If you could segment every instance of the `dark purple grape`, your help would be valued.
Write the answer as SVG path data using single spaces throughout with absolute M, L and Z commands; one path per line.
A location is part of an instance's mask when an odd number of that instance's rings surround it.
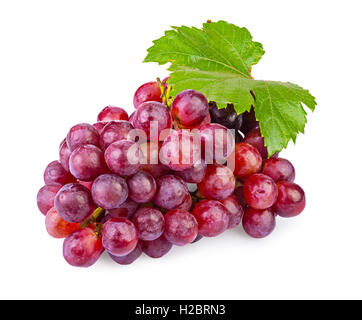
M 235 129 L 235 122 L 237 118 L 237 114 L 232 104 L 228 104 L 226 108 L 218 108 L 215 102 L 213 102 L 213 101 L 209 103 L 210 109 L 209 109 L 211 117 L 211 121 L 214 123 L 218 123 L 230 129 Z
M 140 243 L 138 243 L 135 249 L 127 255 L 118 257 L 113 255 L 109 253 L 109 257 L 110 256 L 112 260 L 121 265 L 127 265 L 131 264 L 136 260 L 142 255 L 142 248 Z
M 160 237 L 163 233 L 165 226 L 165 222 L 162 212 L 154 208 L 144 207 L 137 210 L 133 216 L 132 220 L 138 232 L 138 237 L 142 240 L 151 241 L 156 239 Z
M 115 174 L 105 174 L 98 177 L 94 182 L 92 188 L 92 196 L 95 203 L 100 207 L 104 209 L 113 209 L 117 208 L 123 204 L 127 200 L 128 194 L 128 189 L 126 181 L 121 177 Z
M 85 123 L 81 123 L 83 124 L 74 125 L 76 126 L 72 127 L 68 133 L 66 138 L 67 144 L 70 150 L 73 151 L 80 146 L 90 144 L 99 147 L 99 134 L 96 128 L 95 129 L 92 125 Z
M 256 120 L 253 106 L 250 110 L 250 112 L 247 111 L 242 114 L 243 122 L 241 127 L 239 130 L 245 135 L 246 135 L 254 128 L 259 126 L 259 122 Z
M 62 185 L 60 184 L 50 184 L 42 187 L 39 191 L 37 195 L 37 204 L 40 211 L 43 215 L 46 215 L 49 210 L 54 206 L 54 201 L 55 197 L 58 192 L 62 187 Z
M 79 222 L 83 221 L 91 215 L 95 208 L 90 191 L 82 185 L 76 183 L 72 183 L 64 186 L 60 189 L 55 198 L 55 207 L 58 213 L 65 221 L 73 223 Z
M 45 170 L 43 175 L 45 184 L 51 184 L 58 183 L 62 185 L 73 182 L 75 182 L 76 179 L 67 171 L 64 168 L 59 161 L 54 161 L 50 163 L 49 163 Z
M 172 245 L 162 234 L 162 236 L 155 240 L 151 241 L 142 241 L 141 243 L 143 252 L 147 255 L 152 258 L 159 258 L 165 255 L 171 250 L 172 246 Z

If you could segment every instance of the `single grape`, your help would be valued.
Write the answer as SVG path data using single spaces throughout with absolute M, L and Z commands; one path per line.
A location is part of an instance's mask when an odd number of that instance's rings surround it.
M 206 97 L 201 93 L 194 90 L 188 89 L 190 90 L 185 90 L 176 95 L 173 101 L 171 108 L 171 112 L 173 119 L 182 125 L 188 125 L 186 126 L 194 125 L 201 122 L 205 118 L 209 111 L 208 101 Z
M 70 172 L 78 179 L 82 181 L 92 181 L 100 175 L 108 171 L 104 158 L 102 150 L 97 147 L 93 145 L 84 145 L 75 149 L 72 153 L 69 160 L 69 164 Z
M 133 216 L 132 220 L 138 232 L 139 239 L 143 240 L 150 241 L 154 240 L 158 238 L 163 234 L 165 226 L 165 222 L 163 214 L 158 209 L 148 207 L 144 207 L 137 210 Z
M 138 241 L 137 231 L 133 223 L 125 218 L 117 218 L 119 219 L 112 218 L 106 222 L 103 226 L 102 233 L 102 243 L 104 248 L 111 254 L 115 256 L 123 256 L 127 255 L 133 251 L 137 245 Z
M 228 229 L 234 228 L 238 226 L 240 223 L 242 219 L 244 212 L 243 208 L 240 202 L 237 197 L 233 194 L 231 195 L 225 199 L 220 201 L 226 208 L 228 210 L 229 214 L 229 222 Z
M 143 252 L 147 255 L 152 258 L 160 258 L 165 255 L 171 250 L 172 246 L 172 245 L 162 234 L 162 236 L 155 240 L 151 241 L 142 241 L 141 244 Z
M 106 150 L 108 146 L 112 144 L 114 142 L 121 140 L 131 140 L 134 128 L 130 122 L 126 121 L 110 121 L 103 129 L 100 135 L 100 145 L 102 149 L 102 150 Z
M 106 210 L 111 217 L 118 218 L 124 217 L 130 219 L 131 219 L 139 207 L 139 204 L 129 199 L 128 199 L 123 203 L 122 203 L 120 207 L 113 209 Z
M 276 222 L 275 219 L 275 215 L 271 209 L 266 209 L 260 210 L 249 207 L 245 211 L 242 222 L 243 226 L 246 233 L 250 236 L 254 238 L 263 238 L 267 236 L 274 230 Z
M 205 162 L 205 161 L 202 160 L 197 162 L 190 168 L 182 171 L 176 171 L 172 173 L 182 178 L 185 182 L 190 183 L 199 183 L 204 179 L 206 171 L 207 166 Z
M 275 182 L 284 181 L 293 182 L 295 178 L 295 171 L 294 167 L 291 162 L 286 159 L 280 158 L 271 158 L 264 161 L 262 173 L 272 178 Z
M 247 143 L 255 147 L 259 152 L 263 159 L 264 160 L 268 158 L 268 151 L 265 145 L 264 139 L 261 135 L 260 129 L 261 128 L 257 127 L 248 132 L 243 141 L 245 143 Z M 279 153 L 275 153 L 272 157 L 277 157 Z
M 71 152 L 66 142 L 66 139 L 64 139 L 60 145 L 59 150 L 59 159 L 61 164 L 65 170 L 69 172 L 69 160 Z
M 196 204 L 193 210 L 193 214 L 197 220 L 199 229 L 199 234 L 206 237 L 214 237 L 224 232 L 228 228 L 229 222 L 229 214 L 226 208 L 223 204 L 218 201 L 212 200 L 203 200 Z
M 64 186 L 59 190 L 55 198 L 54 204 L 57 212 L 64 220 L 68 222 L 75 223 L 84 221 L 87 217 L 91 215 L 95 208 L 90 191 L 82 185 L 76 183 L 72 183 Z
M 170 170 L 169 168 L 161 163 L 159 159 L 159 150 L 161 149 L 162 143 L 151 142 L 147 142 L 140 145 L 140 146 L 143 156 L 143 158 L 141 162 L 141 169 L 150 173 L 155 179 L 168 173 Z
M 129 176 L 135 174 L 139 170 L 143 156 L 142 152 L 139 147 L 137 143 L 131 141 L 125 140 L 121 140 L 113 143 L 107 148 L 104 154 L 105 160 L 107 165 L 111 171 L 122 176 Z
M 293 217 L 298 215 L 304 210 L 306 203 L 305 193 L 302 188 L 298 185 L 294 183 L 285 181 L 281 181 L 277 183 L 278 191 L 278 197 L 276 202 L 273 207 L 274 212 L 280 216 L 285 217 Z
M 235 145 L 234 137 L 231 131 L 224 126 L 216 123 L 210 123 L 202 126 L 197 134 L 197 138 L 200 142 L 203 157 L 208 165 L 214 162 L 214 160 L 219 163 L 224 162 L 234 149 Z
M 38 191 L 37 198 L 37 205 L 40 211 L 43 215 L 46 215 L 49 210 L 54 206 L 54 201 L 55 197 L 58 192 L 62 187 L 62 185 L 60 184 L 50 184 L 44 186 Z
M 123 109 L 119 107 L 111 106 L 107 106 L 100 112 L 97 118 L 97 120 L 98 122 L 103 121 L 122 120 L 128 120 L 128 116 L 127 112 Z
M 185 130 L 171 130 L 168 136 L 164 140 L 159 154 L 161 163 L 167 166 L 171 169 L 175 171 L 182 171 L 191 168 L 197 161 L 200 162 L 201 157 L 199 145 L 195 144 L 193 136 L 189 131 Z
M 203 126 L 211 123 L 211 118 L 210 113 L 207 113 L 207 114 L 202 121 L 192 125 L 184 125 L 179 122 L 178 121 L 173 119 L 173 123 L 174 129 L 178 130 L 181 129 L 189 130 L 191 131 L 195 129 L 199 129 L 198 130 Z
M 166 175 L 157 179 L 156 184 L 157 182 L 157 189 L 156 194 L 152 200 L 156 205 L 160 207 L 165 209 L 170 210 L 174 209 L 180 206 L 185 200 L 189 193 L 188 189 L 186 184 L 181 178 L 174 175 Z
M 63 247 L 63 255 L 65 259 L 70 265 L 78 267 L 89 267 L 95 263 L 103 252 L 104 250 L 102 246 L 101 238 L 96 235 L 94 231 L 90 228 L 82 228 L 75 231 L 71 234 L 64 240 Z
M 110 256 L 112 260 L 121 265 L 127 265 L 131 264 L 136 260 L 142 255 L 142 248 L 140 243 L 138 243 L 135 249 L 127 255 L 118 257 L 113 255 L 109 253 L 109 257 Z
M 254 147 L 248 144 L 242 143 L 237 143 L 235 146 L 235 167 L 234 174 L 240 179 L 244 179 L 255 173 L 260 172 L 262 165 L 262 158 L 258 150 Z
M 186 210 L 179 209 L 175 209 L 168 212 L 165 216 L 165 231 L 164 235 L 168 241 L 175 245 L 182 246 L 193 242 L 198 234 L 198 224 L 195 217 Z
M 270 207 L 274 204 L 277 199 L 278 195 L 278 189 L 274 181 L 269 177 L 265 175 L 261 174 L 254 174 L 247 179 L 244 184 L 243 189 L 244 197 L 248 205 L 256 209 L 265 209 Z
M 162 136 L 160 137 L 161 132 L 165 130 L 171 129 L 172 125 L 171 116 L 170 112 L 165 105 L 159 102 L 149 101 L 151 102 L 145 102 L 139 106 L 133 118 L 133 126 L 137 129 L 143 130 L 149 140 L 156 141 L 157 139 L 162 140 Z
M 137 109 L 142 103 L 149 101 L 162 102 L 161 91 L 159 84 L 156 82 L 148 82 L 139 87 L 136 91 L 134 95 L 133 103 L 135 108 Z
M 156 192 L 157 188 L 156 181 L 150 173 L 143 171 L 139 171 L 134 175 L 128 178 L 127 181 L 129 192 L 129 198 L 138 203 L 145 203 L 151 200 L 154 196 Z
M 66 138 L 67 144 L 70 150 L 73 151 L 80 146 L 90 144 L 99 147 L 99 134 L 96 128 L 95 128 L 91 125 L 86 123 L 82 123 L 72 127 L 68 133 Z
M 230 129 L 235 129 L 235 123 L 237 116 L 237 114 L 234 108 L 233 104 L 228 104 L 226 108 L 218 108 L 215 102 L 211 101 L 213 102 L 209 102 L 211 119 L 213 123 L 218 123 Z
M 75 178 L 67 171 L 64 168 L 59 161 L 54 161 L 50 163 L 49 163 L 45 170 L 43 175 L 45 184 L 49 184 L 58 183 L 63 185 L 75 181 Z
M 245 135 L 246 135 L 254 128 L 259 126 L 259 122 L 256 120 L 255 116 L 255 112 L 253 106 L 250 111 L 250 112 L 247 111 L 242 114 L 243 122 L 241 127 L 239 130 Z
M 96 179 L 93 184 L 92 189 L 92 196 L 95 203 L 100 207 L 104 209 L 113 209 L 117 208 L 123 204 L 127 200 L 128 194 L 128 189 L 126 181 L 121 177 L 115 174 L 103 174 Z
M 103 129 L 109 122 L 107 121 L 100 121 L 102 122 L 97 122 L 93 124 L 93 127 L 95 127 L 99 134 L 100 135 Z
M 182 209 L 188 211 L 192 208 L 193 203 L 192 198 L 190 194 L 188 194 L 183 203 L 176 208 L 177 209 Z
M 52 207 L 48 212 L 46 215 L 45 222 L 46 229 L 49 235 L 55 238 L 64 238 L 79 228 L 79 223 L 70 223 L 62 219 L 59 215 L 54 207 Z
M 215 164 L 217 165 L 208 165 L 206 171 L 204 179 L 197 185 L 200 192 L 206 199 L 222 200 L 226 198 L 231 195 L 234 191 L 235 187 L 235 178 L 232 171 L 228 167 L 221 165 Z

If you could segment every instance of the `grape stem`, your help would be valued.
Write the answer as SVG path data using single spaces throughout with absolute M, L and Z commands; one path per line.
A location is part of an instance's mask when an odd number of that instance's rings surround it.
M 162 101 L 168 108 L 169 109 L 171 108 L 171 104 L 170 102 L 171 100 L 170 93 L 172 89 L 172 86 L 170 85 L 167 86 L 167 88 L 166 90 L 165 83 L 160 80 L 160 78 L 156 78 L 157 82 L 159 85 L 161 92 Z
M 98 219 L 101 215 L 105 213 L 105 210 L 99 207 L 95 209 L 91 216 L 80 225 L 80 228 L 84 228 L 89 226 L 90 224 L 95 223 L 96 223 Z

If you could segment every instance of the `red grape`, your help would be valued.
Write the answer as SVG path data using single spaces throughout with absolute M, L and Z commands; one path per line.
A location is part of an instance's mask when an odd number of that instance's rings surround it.
M 244 212 L 243 208 L 240 202 L 237 197 L 233 194 L 231 195 L 225 199 L 220 201 L 226 208 L 228 210 L 229 214 L 229 222 L 228 229 L 234 228 L 239 225 L 242 219 Z
M 244 137 L 243 143 L 247 143 L 253 146 L 258 150 L 260 154 L 263 159 L 264 160 L 268 158 L 268 153 L 267 149 L 265 145 L 264 139 L 261 135 L 259 126 L 253 129 Z
M 137 245 L 138 241 L 137 231 L 133 223 L 125 218 L 117 218 L 119 219 L 112 218 L 106 222 L 103 226 L 102 233 L 102 243 L 104 248 L 110 253 L 115 256 L 124 256 L 130 253 L 134 250 Z
M 142 152 L 136 142 L 125 140 L 121 140 L 113 143 L 107 148 L 104 155 L 106 163 L 111 171 L 122 176 L 129 176 L 135 174 L 139 170 L 143 156 Z
M 78 267 L 89 267 L 95 263 L 98 259 L 104 250 L 102 246 L 101 238 L 99 238 L 91 228 L 83 228 L 75 231 L 71 234 L 64 240 L 63 247 L 63 255 L 65 259 L 70 265 Z
M 91 125 L 86 123 L 82 123 L 75 126 L 71 128 L 67 135 L 66 139 L 67 143 L 68 146 L 71 151 L 74 151 L 77 147 L 88 144 L 94 145 L 98 147 L 99 145 L 99 134 L 96 128 L 95 128 Z
M 65 170 L 69 172 L 69 160 L 71 153 L 70 149 L 69 149 L 65 139 L 64 139 L 61 144 L 59 148 L 59 159 L 61 164 Z
M 122 120 L 128 120 L 128 116 L 127 112 L 123 109 L 119 107 L 111 106 L 107 106 L 100 112 L 97 118 L 97 120 L 98 122 L 103 121 Z
M 165 209 L 170 210 L 174 209 L 180 206 L 185 200 L 189 193 L 186 183 L 180 178 L 174 175 L 166 175 L 157 179 L 157 189 L 156 194 L 152 200 L 156 205 L 160 207 Z
M 171 170 L 166 166 L 159 162 L 159 151 L 162 145 L 161 143 L 151 142 L 147 142 L 140 145 L 140 148 L 143 154 L 141 169 L 150 173 L 155 179 L 168 173 Z
M 175 245 L 182 246 L 193 242 L 198 234 L 198 225 L 195 217 L 186 210 L 179 209 L 175 209 L 168 212 L 165 216 L 165 231 L 164 235 L 168 241 Z
M 92 181 L 100 175 L 108 171 L 104 158 L 102 150 L 97 147 L 93 145 L 84 145 L 75 149 L 72 153 L 69 160 L 69 164 L 70 172 L 78 179 L 82 181 Z
M 95 208 L 90 191 L 82 185 L 76 183 L 72 183 L 64 186 L 59 190 L 56 196 L 54 201 L 56 210 L 58 213 L 65 221 L 73 223 L 80 222 L 84 221 L 87 217 L 91 215 Z
M 262 158 L 258 150 L 254 147 L 248 144 L 242 143 L 237 143 L 235 146 L 235 169 L 234 174 L 240 179 L 244 179 L 255 173 L 260 172 L 262 165 Z
M 161 91 L 159 84 L 156 82 L 148 82 L 139 87 L 136 91 L 134 95 L 133 103 L 135 108 L 137 109 L 142 103 L 149 101 L 162 102 Z
M 49 235 L 55 238 L 64 238 L 79 228 L 79 223 L 70 223 L 62 219 L 59 215 L 54 207 L 48 211 L 45 220 L 46 229 Z
M 274 230 L 276 222 L 275 221 L 275 215 L 271 209 L 266 209 L 260 210 L 248 207 L 245 212 L 242 220 L 244 231 L 250 236 L 254 238 L 263 238 L 267 236 Z
M 285 159 L 281 158 L 271 158 L 264 161 L 262 173 L 272 178 L 275 182 L 284 181 L 293 182 L 295 178 L 295 171 L 294 167 L 291 162 Z
M 200 192 L 206 199 L 222 200 L 226 198 L 232 194 L 235 188 L 235 178 L 232 171 L 228 167 L 221 165 L 217 164 L 215 165 L 208 165 L 206 171 L 204 179 L 197 185 Z
M 75 182 L 76 179 L 67 171 L 64 168 L 59 161 L 54 161 L 50 163 L 49 163 L 45 170 L 43 175 L 45 184 L 49 184 L 58 183 L 63 185 L 71 182 Z
M 128 189 L 126 181 L 121 177 L 115 174 L 105 174 L 98 177 L 94 182 L 92 188 L 92 196 L 95 203 L 99 206 L 104 209 L 113 209 L 117 208 L 123 204 L 127 200 L 128 194 Z
M 156 182 L 152 175 L 150 173 L 143 171 L 139 171 L 134 175 L 128 178 L 127 181 L 129 192 L 129 198 L 138 203 L 145 203 L 151 200 L 154 196 L 156 192 L 157 187 Z
M 173 101 L 171 108 L 172 117 L 180 124 L 190 126 L 201 122 L 205 118 L 208 113 L 209 106 L 207 98 L 201 93 L 194 90 L 185 90 L 176 95 Z
M 139 208 L 139 204 L 131 200 L 127 199 L 124 203 L 122 203 L 120 207 L 113 209 L 106 210 L 109 214 L 111 216 L 115 218 L 119 218 L 124 217 L 130 219 L 137 210 Z
M 183 203 L 176 208 L 177 209 L 182 209 L 188 211 L 192 208 L 193 203 L 192 198 L 190 194 L 188 194 Z
M 141 244 L 143 252 L 147 255 L 152 258 L 159 258 L 165 255 L 171 250 L 172 246 L 172 245 L 162 234 L 162 236 L 155 240 L 151 241 L 142 241 Z
M 171 129 L 172 125 L 171 116 L 170 112 L 165 105 L 162 104 L 162 103 L 150 101 L 151 102 L 145 102 L 139 106 L 133 118 L 133 124 L 136 129 L 143 130 L 149 141 L 150 139 L 153 141 L 158 139 L 162 140 L 160 136 L 161 132 L 165 130 Z M 154 136 L 151 137 L 151 131 Z
M 108 146 L 114 142 L 121 140 L 131 140 L 132 138 L 132 133 L 134 133 L 130 131 L 134 130 L 134 128 L 129 121 L 110 121 L 103 129 L 101 133 L 100 134 L 100 145 L 102 149 L 102 150 L 106 150 Z
M 103 129 L 109 122 L 107 121 L 100 121 L 102 122 L 97 122 L 93 124 L 93 127 L 95 127 L 100 135 Z
M 182 178 L 185 182 L 190 183 L 199 183 L 204 179 L 206 171 L 207 166 L 205 162 L 206 161 L 201 160 L 203 161 L 197 162 L 190 168 L 182 171 L 178 171 L 172 172 L 176 175 Z
M 54 201 L 55 197 L 58 192 L 62 187 L 62 185 L 60 184 L 50 184 L 42 187 L 39 191 L 37 195 L 37 204 L 40 211 L 43 215 L 46 215 L 49 210 L 54 206 Z
M 294 183 L 285 181 L 281 181 L 277 183 L 278 191 L 278 198 L 276 202 L 273 207 L 274 212 L 280 216 L 285 217 L 293 217 L 298 215 L 304 210 L 306 202 L 305 194 L 302 188 L 298 185 Z
M 150 241 L 154 240 L 158 238 L 163 234 L 165 226 L 165 222 L 163 214 L 158 209 L 148 207 L 144 207 L 137 210 L 133 216 L 132 220 L 138 232 L 139 239 L 143 240 Z
M 109 257 L 110 256 L 112 260 L 121 265 L 127 265 L 131 264 L 141 256 L 142 252 L 142 248 L 140 243 L 138 243 L 135 249 L 127 255 L 118 257 L 113 255 L 109 253 Z
M 228 227 L 229 223 L 229 214 L 226 208 L 223 204 L 218 201 L 212 200 L 203 200 L 197 203 L 193 211 L 193 214 L 198 222 L 199 232 L 200 235 L 208 237 L 214 237 L 220 234 L 225 231 Z
M 243 185 L 243 189 L 244 197 L 248 205 L 256 209 L 265 209 L 270 207 L 274 204 L 277 199 L 278 195 L 278 189 L 274 181 L 269 177 L 265 175 L 261 174 L 254 174 L 247 179 Z
M 202 121 L 193 125 L 187 126 L 188 125 L 183 125 L 175 120 L 173 120 L 173 125 L 176 130 L 183 129 L 188 130 L 199 129 L 203 126 L 207 124 L 210 124 L 211 120 L 211 117 L 209 113 L 207 113 L 207 114 Z

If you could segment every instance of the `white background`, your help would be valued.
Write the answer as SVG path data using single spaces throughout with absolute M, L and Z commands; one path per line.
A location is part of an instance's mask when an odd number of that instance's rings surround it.
M 362 25 L 360 1 L 226 1 L 67 1 L 32 1 L 0 0 L 0 59 L 1 165 L 0 186 L 1 208 L 0 249 L 0 298 L 32 298 L 163 299 L 167 298 L 228 299 L 362 298 L 362 240 L 361 109 L 361 37 Z M 304 135 L 299 135 L 296 147 L 292 145 L 281 154 L 294 163 L 297 173 L 296 182 L 306 190 L 307 207 L 303 214 L 293 219 L 278 219 L 275 232 L 264 240 L 249 239 L 239 227 L 214 239 L 205 239 L 191 246 L 174 249 L 162 259 L 156 261 L 144 256 L 131 266 L 118 266 L 105 255 L 90 269 L 78 269 L 67 265 L 62 256 L 62 241 L 50 238 L 45 231 L 44 218 L 37 210 L 35 196 L 42 183 L 42 175 L 46 164 L 57 158 L 59 144 L 71 126 L 80 122 L 94 122 L 99 111 L 108 104 L 118 105 L 131 112 L 133 93 L 142 83 L 168 75 L 164 67 L 142 63 L 147 48 L 171 25 L 199 26 L 208 19 L 215 21 L 222 19 L 248 28 L 256 41 L 262 42 L 267 53 L 252 71 L 256 79 L 291 81 L 311 90 L 318 100 L 318 108 L 309 117 Z

